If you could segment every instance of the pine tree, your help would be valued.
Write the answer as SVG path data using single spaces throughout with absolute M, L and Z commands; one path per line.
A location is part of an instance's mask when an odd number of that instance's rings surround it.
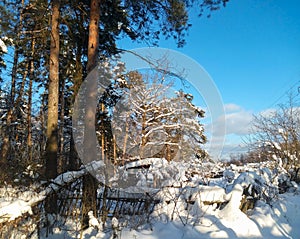
M 3 162 L 3 163 L 7 163 L 10 147 L 10 141 L 12 137 L 13 132 L 11 128 L 11 126 L 13 122 L 13 117 L 15 105 L 16 84 L 17 78 L 17 73 L 19 56 L 20 46 L 20 38 L 21 34 L 20 33 L 22 29 L 23 23 L 22 21 L 23 19 L 22 9 L 24 8 L 24 1 L 22 1 L 22 4 L 18 13 L 18 21 L 15 25 L 15 29 L 17 33 L 14 40 L 15 40 L 14 47 L 15 47 L 13 59 L 13 65 L 11 73 L 11 85 L 9 99 L 8 104 L 8 111 L 6 115 L 6 128 L 1 147 L 0 153 L 0 157 Z
M 165 157 L 168 161 L 176 159 L 179 160 L 188 159 L 195 156 L 201 151 L 201 147 L 206 141 L 203 127 L 199 121 L 204 115 L 204 111 L 197 107 L 192 102 L 192 96 L 181 91 L 177 92 L 176 97 L 171 90 L 172 83 L 162 79 L 165 77 L 160 74 L 156 75 L 152 73 L 148 75 L 132 72 L 128 74 L 127 88 L 122 88 L 122 97 L 116 106 L 114 113 L 114 132 L 119 146 L 122 150 L 123 160 L 152 157 Z
M 51 31 L 51 41 L 50 52 L 49 73 L 48 96 L 48 111 L 47 124 L 47 128 L 46 161 L 46 176 L 48 180 L 55 178 L 57 175 L 57 164 L 58 142 L 58 115 L 59 93 L 59 54 L 60 46 L 59 27 L 60 5 L 60 0 L 52 0 Z M 55 195 L 52 195 L 52 197 L 48 197 L 46 208 L 48 212 L 57 212 L 57 203 Z
M 96 149 L 96 145 L 93 139 L 93 134 L 95 134 L 95 113 L 97 102 L 96 103 L 97 87 L 97 81 L 90 81 L 94 85 L 88 85 L 90 90 L 87 94 L 86 100 L 88 103 L 85 108 L 85 114 L 84 143 L 83 141 L 84 151 L 84 155 L 86 159 L 86 163 L 96 160 L 97 153 Z M 98 61 L 99 39 L 99 31 L 100 9 L 100 0 L 91 0 L 90 16 L 89 29 L 88 52 L 87 72 L 90 73 L 96 66 Z M 83 223 L 82 228 L 88 226 L 88 222 L 89 218 L 88 213 L 89 211 L 93 211 L 95 217 L 96 216 L 97 186 L 97 182 L 93 175 L 89 173 L 83 176 L 83 192 L 82 205 Z

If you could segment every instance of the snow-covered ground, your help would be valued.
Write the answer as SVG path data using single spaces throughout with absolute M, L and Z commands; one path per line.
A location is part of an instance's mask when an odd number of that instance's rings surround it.
M 224 215 L 223 212 L 220 216 L 220 211 L 211 208 L 207 210 L 203 217 L 199 218 L 199 222 L 192 225 L 188 225 L 184 226 L 181 221 L 169 222 L 164 222 L 158 221 L 152 226 L 154 230 L 143 230 L 139 231 L 131 230 L 124 230 L 120 233 L 122 238 L 161 239 L 159 238 L 178 239 L 189 239 L 230 238 L 230 239 L 237 238 L 255 238 L 272 239 L 287 238 L 300 239 L 300 197 L 299 193 L 288 193 L 280 195 L 277 199 L 273 201 L 271 206 L 261 202 L 258 203 L 254 210 L 250 211 L 248 215 L 246 215 L 240 211 L 233 211 L 230 213 Z
M 169 186 L 164 187 L 159 190 L 151 190 L 160 201 L 149 216 L 145 215 L 127 216 L 123 215 L 118 219 L 114 217 L 108 219 L 105 225 L 101 224 L 101 219 L 93 217 L 93 213 L 89 213 L 90 220 L 90 227 L 80 232 L 80 219 L 69 218 L 65 220 L 64 225 L 58 224 L 53 226 L 52 233 L 47 234 L 45 229 L 41 229 L 38 236 L 37 232 L 32 234 L 31 238 L 45 238 L 56 239 L 63 238 L 67 239 L 76 238 L 107 239 L 112 238 L 137 239 L 179 239 L 240 238 L 251 238 L 272 239 L 287 238 L 300 239 L 300 190 L 297 184 L 291 182 L 288 191 L 279 195 L 278 185 L 285 179 L 285 175 L 277 168 L 272 170 L 264 165 L 252 164 L 245 167 L 236 167 L 232 165 L 223 172 L 223 177 L 215 179 L 211 178 L 206 185 L 195 177 L 191 181 L 182 182 L 175 187 Z M 38 198 L 47 194 L 47 188 L 38 193 L 33 191 L 17 192 L 15 188 L 8 187 L 0 189 L 0 219 L 5 221 L 5 216 L 11 215 L 10 221 L 25 213 L 32 213 L 30 203 Z M 247 209 L 245 213 L 240 210 L 241 200 L 245 199 L 245 194 L 249 198 L 256 198 L 254 208 Z M 76 173 L 69 173 L 54 180 L 60 184 L 71 181 L 85 172 L 81 170 Z M 20 233 L 12 232 L 10 238 L 28 238 Z M 142 189 L 135 188 L 139 193 Z M 137 193 L 132 189 L 130 193 Z
M 299 191 L 294 193 L 286 193 L 281 195 L 269 205 L 262 202 L 258 202 L 256 207 L 246 215 L 240 211 L 234 211 L 228 214 L 221 213 L 212 206 L 206 208 L 204 213 L 197 222 L 195 221 L 186 225 L 179 219 L 173 221 L 157 220 L 153 220 L 150 225 L 143 226 L 135 230 L 127 228 L 117 231 L 118 238 L 129 239 L 193 239 L 228 238 L 232 239 L 237 238 L 251 238 L 272 239 L 287 238 L 300 239 L 300 196 Z M 83 232 L 82 238 L 89 238 L 94 239 L 99 238 L 107 239 L 112 237 L 113 232 L 110 226 L 107 227 L 106 233 L 102 231 L 98 231 L 92 226 Z M 69 238 L 81 237 L 79 231 L 71 233 L 56 228 L 55 234 L 49 236 L 50 239 Z M 73 225 L 70 222 L 70 227 Z

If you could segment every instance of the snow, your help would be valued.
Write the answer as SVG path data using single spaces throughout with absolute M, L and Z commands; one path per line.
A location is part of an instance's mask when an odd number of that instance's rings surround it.
M 112 216 L 102 226 L 100 218 L 95 217 L 92 211 L 89 212 L 89 228 L 82 232 L 82 238 L 105 239 L 115 238 L 166 239 L 192 239 L 199 238 L 203 239 L 218 238 L 247 238 L 268 239 L 291 238 L 296 239 L 300 238 L 300 191 L 298 185 L 294 182 L 290 182 L 290 186 L 294 189 L 278 195 L 278 184 L 288 179 L 284 173 L 279 173 L 275 170 L 271 170 L 266 164 L 249 164 L 243 167 L 236 167 L 232 165 L 223 171 L 223 177 L 216 179 L 211 179 L 210 185 L 204 185 L 197 181 L 191 182 L 185 178 L 183 182 L 182 176 L 178 175 L 178 188 L 170 185 L 157 189 L 147 188 L 145 175 L 140 174 L 141 179 L 138 183 L 139 187 L 135 186 L 117 191 L 110 192 L 108 196 L 117 196 L 133 198 L 142 198 L 148 195 L 160 201 L 154 208 L 148 222 L 139 222 L 139 226 L 132 227 L 128 222 L 124 224 L 124 217 Z M 64 185 L 75 180 L 86 172 L 84 168 L 78 171 L 68 172 L 59 176 L 47 187 L 39 192 L 29 191 L 18 193 L 13 187 L 0 188 L 0 222 L 7 220 L 11 221 L 21 216 L 25 213 L 32 214 L 31 205 L 43 199 L 52 190 L 57 190 L 59 185 Z M 68 219 L 62 228 L 54 227 L 53 234 L 48 235 L 48 239 L 67 238 L 65 239 L 80 238 L 80 220 Z M 139 163 L 133 162 L 127 166 L 134 167 L 150 163 L 152 167 L 159 166 L 163 172 L 168 167 L 172 168 L 174 163 L 152 158 Z M 238 208 L 246 190 L 249 195 L 258 198 L 254 208 L 244 213 Z M 101 164 L 92 164 L 91 168 L 101 167 Z M 178 173 L 183 175 L 184 163 Z M 42 235 L 41 239 L 47 238 Z
M 225 202 L 226 200 L 226 196 L 225 189 L 221 187 L 217 186 L 204 186 L 200 185 L 196 188 L 193 188 L 191 192 L 186 193 L 186 198 L 188 198 L 193 201 L 194 199 L 195 201 L 198 196 L 202 203 L 203 202 L 207 201 L 208 202 Z
M 112 226 L 113 228 L 117 228 L 119 225 L 118 219 L 115 217 L 113 217 L 112 220 Z
M 0 39 L 0 50 L 1 48 L 2 52 L 7 53 L 8 52 L 7 47 L 4 42 Z
M 281 149 L 280 145 L 276 142 L 273 142 L 273 145 L 275 149 L 280 150 L 281 150 Z
M 167 239 L 194 239 L 199 238 L 203 239 L 218 238 L 218 239 L 225 238 L 235 239 L 240 238 L 263 239 L 267 238 L 268 239 L 289 238 L 298 239 L 300 234 L 300 223 L 299 219 L 300 207 L 300 194 L 285 194 L 280 196 L 276 202 L 272 205 L 273 209 L 268 205 L 262 202 L 260 202 L 258 207 L 252 211 L 250 216 L 248 216 L 239 211 L 232 213 L 224 214 L 222 218 L 216 218 L 221 216 L 212 210 L 207 210 L 200 223 L 196 225 L 184 225 L 178 221 L 166 222 L 156 221 L 152 226 L 152 230 L 143 229 L 139 230 L 123 229 L 120 238 L 158 239 L 162 238 Z M 236 195 L 240 194 L 240 188 L 237 188 Z M 105 238 L 103 237 L 95 237 L 98 238 Z
M 1 222 L 6 219 L 7 219 L 10 221 L 11 221 L 21 216 L 22 214 L 27 213 L 32 214 L 31 206 L 25 201 L 20 199 L 17 199 L 12 202 L 4 200 L 0 201 L 0 222 Z
M 143 159 L 127 163 L 125 166 L 126 169 L 131 168 L 138 167 L 146 165 L 150 165 L 155 164 L 163 165 L 168 163 L 165 159 L 159 158 L 145 158 L 147 159 Z
M 94 211 L 90 211 L 88 212 L 89 220 L 89 226 L 94 228 L 98 230 L 101 229 L 100 223 L 99 223 L 98 219 L 94 217 L 93 212 Z
M 78 171 L 72 171 L 64 173 L 58 176 L 43 190 L 38 193 L 31 191 L 27 191 L 23 192 L 19 195 L 14 196 L 16 197 L 11 197 L 10 194 L 14 195 L 15 191 L 14 189 L 9 187 L 4 189 L 0 191 L 4 191 L 8 196 L 0 198 L 0 223 L 7 221 L 12 221 L 26 213 L 32 214 L 32 206 L 33 206 L 42 201 L 51 193 L 56 191 L 62 187 L 84 175 L 88 171 L 95 170 L 103 166 L 103 162 L 95 161 L 89 164 L 84 168 Z

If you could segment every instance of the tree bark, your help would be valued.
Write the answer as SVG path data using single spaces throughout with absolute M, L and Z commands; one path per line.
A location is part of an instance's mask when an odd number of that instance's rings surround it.
M 13 106 L 12 107 L 9 111 L 11 111 L 7 113 L 10 114 L 11 114 L 11 122 L 16 122 L 17 120 L 17 116 L 18 115 L 14 114 L 14 109 L 20 109 L 21 107 L 20 103 L 21 103 L 24 92 L 26 82 L 28 74 L 29 62 L 27 61 L 25 65 L 25 69 L 23 72 L 22 81 L 19 89 L 18 90 L 18 95 L 15 101 Z M 18 123 L 13 132 L 13 134 L 15 138 L 15 142 L 18 142 L 18 136 L 19 138 L 18 131 L 19 133 L 18 125 Z
M 36 38 L 32 37 L 31 42 L 31 57 L 30 61 L 29 78 L 28 98 L 28 107 L 27 126 L 27 142 L 29 157 L 29 162 L 32 162 L 33 155 L 32 154 L 32 127 L 31 120 L 32 102 L 32 92 L 34 73 L 34 62 L 35 44 L 35 39 Z
M 99 43 L 99 30 L 100 10 L 100 0 L 91 0 L 90 20 L 89 27 L 88 51 L 88 55 L 87 70 L 88 73 L 96 66 L 97 62 Z
M 24 6 L 24 0 L 22 0 L 22 7 L 20 11 L 19 23 L 16 30 L 17 32 L 17 41 L 15 44 L 15 48 L 13 60 L 13 65 L 11 75 L 11 87 L 9 101 L 8 107 L 9 109 L 6 118 L 6 131 L 3 140 L 0 153 L 0 159 L 3 164 L 7 164 L 8 156 L 10 148 L 10 140 L 12 136 L 12 131 L 11 126 L 14 107 L 16 88 L 16 81 L 18 65 L 19 53 L 19 45 L 20 33 L 22 29 L 23 25 L 22 20 L 23 22 L 23 17 L 22 10 Z
M 105 130 L 104 115 L 105 107 L 104 103 L 101 103 L 101 156 L 103 161 L 105 158 L 106 144 L 105 140 L 106 142 L 105 135 Z
M 59 147 L 58 168 L 58 173 L 63 173 L 65 169 L 66 164 L 65 166 L 64 153 L 64 121 L 65 107 L 64 94 L 65 84 L 65 80 L 63 79 L 61 79 L 61 88 L 60 101 L 60 105 L 59 124 L 60 122 L 59 129 L 59 134 L 58 132 L 59 138 Z
M 50 60 L 49 64 L 50 70 L 49 74 L 48 95 L 48 107 L 47 128 L 46 137 L 47 135 L 46 150 L 46 176 L 48 180 L 55 178 L 57 175 L 57 163 L 58 141 L 58 115 L 59 93 L 59 47 L 60 47 L 59 43 L 60 39 L 59 34 L 60 0 L 52 0 L 52 10 L 51 27 Z M 53 198 L 49 197 L 46 207 L 47 212 L 51 213 L 55 213 L 57 210 L 57 200 L 53 195 Z
M 82 47 L 83 47 L 80 42 L 77 47 L 76 62 L 76 72 L 73 85 L 74 96 L 76 96 L 77 95 L 81 84 L 82 84 L 83 78 L 83 66 L 81 61 L 82 57 Z M 71 131 L 70 136 L 71 134 L 70 143 L 69 160 L 69 164 L 68 166 L 69 170 L 75 170 L 79 169 L 80 165 L 80 160 L 75 147 L 75 143 L 74 141 L 73 134 Z
M 90 140 L 95 133 L 95 116 L 96 108 L 97 82 L 95 81 L 94 85 L 88 88 L 93 89 L 87 93 L 87 101 L 88 103 L 85 108 L 85 119 L 84 142 L 83 141 L 84 149 L 84 154 L 86 158 L 86 163 L 97 159 L 93 157 L 97 155 L 96 143 L 94 140 Z M 88 48 L 88 52 L 87 73 L 91 72 L 97 64 L 98 51 L 99 45 L 99 31 L 100 9 L 100 0 L 91 0 L 90 16 L 89 31 Z M 82 213 L 83 219 L 82 228 L 88 227 L 88 212 L 93 210 L 94 216 L 96 216 L 97 194 L 97 182 L 93 175 L 88 174 L 83 177 L 83 190 Z

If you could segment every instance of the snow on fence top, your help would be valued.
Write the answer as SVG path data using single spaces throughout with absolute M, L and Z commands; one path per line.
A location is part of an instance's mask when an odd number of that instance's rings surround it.
M 89 171 L 96 170 L 103 166 L 103 162 L 95 161 L 97 162 L 92 162 L 85 167 L 78 171 L 72 171 L 64 173 L 58 176 L 53 180 L 51 182 L 45 189 L 38 193 L 26 191 L 23 195 L 20 195 L 18 199 L 14 198 L 10 198 L 0 199 L 0 223 L 8 221 L 12 221 L 26 213 L 32 214 L 32 206 L 34 206 L 45 199 L 48 195 L 59 190 L 63 186 L 75 181 L 77 179 L 84 175 Z
M 142 159 L 135 161 L 133 161 L 128 163 L 124 166 L 126 169 L 142 167 L 142 166 L 159 165 L 167 165 L 168 163 L 168 161 L 166 159 L 162 158 L 144 158 L 146 159 Z

